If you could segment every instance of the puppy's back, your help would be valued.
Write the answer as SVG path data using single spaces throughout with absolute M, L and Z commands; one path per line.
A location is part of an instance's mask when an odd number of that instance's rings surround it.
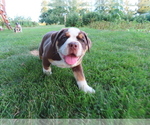
M 50 42 L 51 42 L 51 37 L 53 33 L 56 33 L 56 31 L 52 31 L 47 33 L 43 36 L 43 38 L 39 48 L 39 55 L 40 59 L 42 59 L 43 49 L 44 49 L 44 45 Z

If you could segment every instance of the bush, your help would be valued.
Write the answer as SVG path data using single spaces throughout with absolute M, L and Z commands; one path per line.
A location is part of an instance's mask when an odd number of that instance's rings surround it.
M 146 18 L 146 16 L 142 15 L 138 16 L 135 16 L 134 21 L 135 21 L 139 23 L 143 23 L 148 21 Z
M 146 16 L 147 21 L 150 21 L 150 14 L 149 12 Z
M 84 15 L 83 16 L 83 24 L 86 25 L 87 25 L 93 22 L 101 20 L 100 19 L 100 14 L 99 14 L 96 12 L 91 12 L 89 13 L 88 13 Z
M 75 13 L 68 15 L 66 19 L 66 23 L 65 26 L 67 27 L 71 26 L 72 27 L 79 27 L 83 26 L 82 18 L 76 13 Z
M 57 24 L 58 22 L 58 17 L 53 14 L 50 14 L 46 19 L 46 21 L 45 19 L 46 24 Z
M 38 23 L 34 21 L 31 20 L 31 18 L 27 18 L 19 16 L 18 16 L 13 19 L 10 18 L 9 20 L 12 27 L 13 25 L 13 28 L 16 24 L 14 23 L 18 23 L 17 22 L 23 26 L 21 27 L 29 27 L 38 26 Z
M 47 24 L 45 25 L 58 24 L 64 24 L 64 17 L 63 16 L 59 16 L 52 13 L 53 14 L 50 14 L 46 16 L 45 17 L 40 19 L 41 24 L 42 23 L 44 22 Z

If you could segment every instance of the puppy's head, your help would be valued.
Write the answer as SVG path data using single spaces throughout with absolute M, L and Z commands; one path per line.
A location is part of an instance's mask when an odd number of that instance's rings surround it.
M 69 29 L 65 28 L 67 29 L 62 29 L 62 30 L 53 34 L 52 35 L 53 46 L 55 46 L 56 47 L 59 54 L 62 59 L 63 60 L 69 65 L 73 65 L 77 64 L 81 62 L 82 58 L 87 50 L 89 50 L 91 46 L 91 42 L 89 38 L 87 36 L 85 32 L 81 31 L 77 28 L 67 28 Z

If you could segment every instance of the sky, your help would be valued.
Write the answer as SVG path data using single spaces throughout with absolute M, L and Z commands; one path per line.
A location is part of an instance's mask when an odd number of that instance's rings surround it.
M 32 21 L 34 21 L 38 22 L 41 9 L 41 4 L 42 0 L 5 0 L 6 4 L 6 10 L 7 16 L 13 18 L 17 16 L 22 16 L 26 18 L 31 17 Z M 139 1 L 137 0 L 128 0 L 132 3 L 134 3 L 135 1 Z
M 7 16 L 13 18 L 17 16 L 22 16 L 26 18 L 31 17 L 32 21 L 34 21 L 38 22 L 41 9 L 41 4 L 42 0 L 5 0 L 6 6 L 6 10 Z

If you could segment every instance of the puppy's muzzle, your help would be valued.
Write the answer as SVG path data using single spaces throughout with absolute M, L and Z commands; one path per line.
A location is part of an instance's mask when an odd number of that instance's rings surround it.
M 69 52 L 69 54 L 75 54 L 76 55 L 79 48 L 79 43 L 75 42 L 72 42 L 68 44 Z

